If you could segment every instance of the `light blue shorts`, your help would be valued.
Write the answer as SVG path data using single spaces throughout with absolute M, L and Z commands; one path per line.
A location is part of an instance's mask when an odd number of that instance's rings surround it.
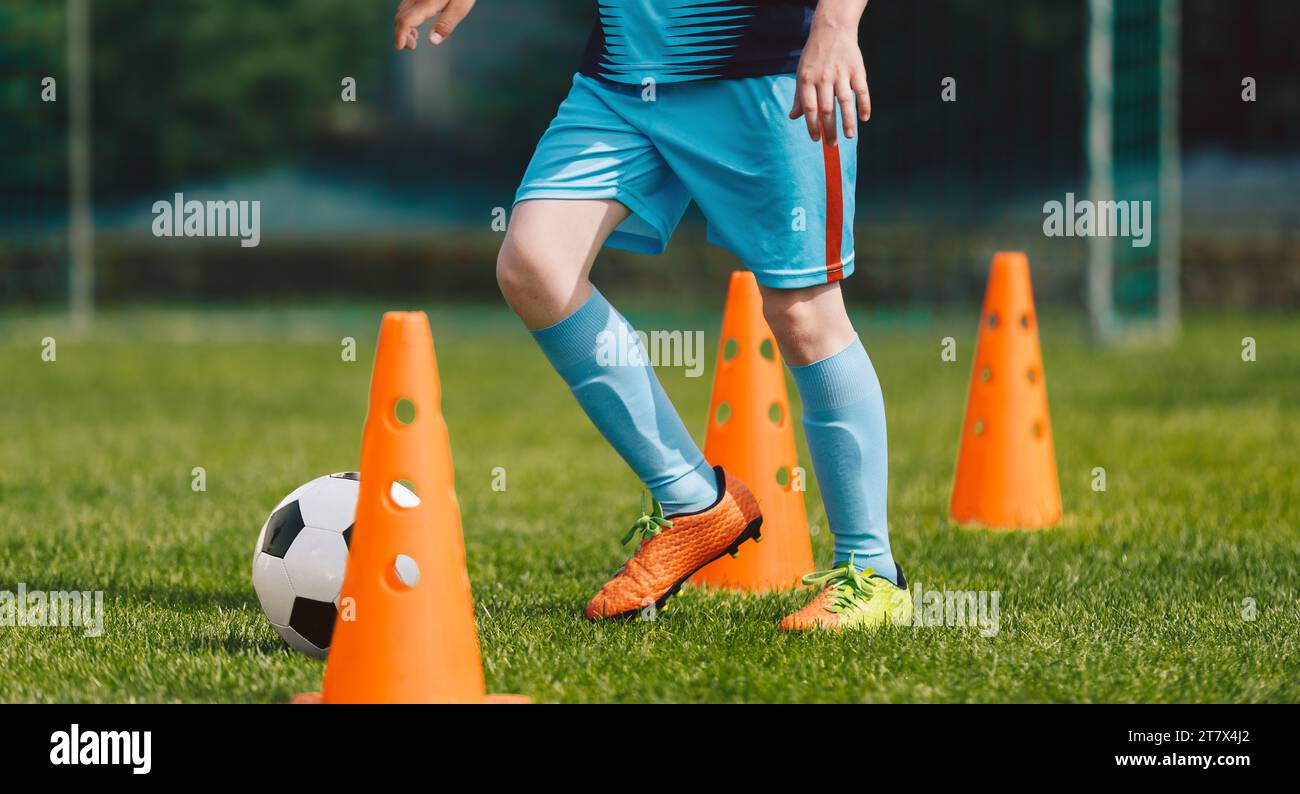
M 690 201 L 695 199 L 708 223 L 708 240 L 734 253 L 765 287 L 796 288 L 823 284 L 849 276 L 854 268 L 853 227 L 856 168 L 856 138 L 831 147 L 810 140 L 804 120 L 788 120 L 796 78 L 788 75 L 657 85 L 653 91 L 637 86 L 618 86 L 577 74 L 571 90 L 539 144 L 516 196 L 515 203 L 532 199 L 616 199 L 634 213 L 613 232 L 606 244 L 611 247 L 646 254 L 662 253 Z

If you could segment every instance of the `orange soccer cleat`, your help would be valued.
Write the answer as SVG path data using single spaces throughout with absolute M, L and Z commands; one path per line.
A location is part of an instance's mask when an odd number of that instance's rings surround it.
M 697 571 L 727 553 L 736 554 L 744 540 L 759 540 L 762 518 L 756 498 L 741 481 L 725 473 L 721 467 L 715 467 L 721 496 L 714 505 L 700 512 L 663 517 L 656 502 L 652 511 L 647 511 L 628 533 L 625 543 L 639 537 L 639 547 L 627 563 L 588 604 L 585 613 L 589 619 L 629 617 L 652 605 L 659 609 Z

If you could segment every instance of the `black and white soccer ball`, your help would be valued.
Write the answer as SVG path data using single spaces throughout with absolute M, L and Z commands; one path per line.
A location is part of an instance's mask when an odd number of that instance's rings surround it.
M 262 527 L 254 553 L 252 579 L 259 601 L 272 626 L 291 647 L 319 659 L 325 658 L 329 649 L 352 536 L 359 491 L 359 473 L 343 472 L 317 478 L 294 490 L 280 502 Z M 392 483 L 392 498 L 399 506 L 418 506 L 418 497 L 399 483 Z

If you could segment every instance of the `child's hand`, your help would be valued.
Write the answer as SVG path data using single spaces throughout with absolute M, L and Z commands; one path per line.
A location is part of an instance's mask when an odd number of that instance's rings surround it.
M 812 29 L 798 68 L 794 102 L 790 115 L 791 120 L 804 116 L 812 141 L 820 140 L 823 129 L 827 143 L 835 144 L 837 134 L 834 123 L 835 105 L 839 103 L 844 134 L 848 138 L 855 137 L 858 117 L 865 123 L 871 115 L 871 104 L 863 58 L 857 39 L 857 21 L 866 2 L 855 3 L 851 0 L 839 6 L 830 5 L 824 0 L 814 18 Z M 823 7 L 830 7 L 838 13 L 823 13 Z
M 418 42 L 418 27 L 437 14 L 438 20 L 429 32 L 429 42 L 437 46 L 447 39 L 474 6 L 476 0 L 402 0 L 396 14 L 395 25 L 395 45 L 398 50 L 409 49 L 414 50 Z

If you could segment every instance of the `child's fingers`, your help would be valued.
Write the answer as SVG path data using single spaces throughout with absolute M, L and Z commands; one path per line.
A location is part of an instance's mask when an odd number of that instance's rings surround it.
M 817 89 L 818 112 L 821 131 L 824 141 L 829 144 L 834 144 L 838 137 L 835 122 L 835 92 L 833 84 L 828 80 L 821 83 Z
M 870 93 L 865 73 L 858 73 L 853 79 L 851 84 L 854 92 L 857 98 L 857 105 L 860 119 L 864 122 L 870 120 L 872 110 Z
M 418 30 L 421 25 L 440 11 L 447 5 L 447 0 L 403 0 L 395 16 L 395 45 L 398 50 L 409 49 L 415 49 L 418 44 Z
M 446 7 L 439 16 L 429 35 L 430 42 L 437 45 L 449 38 L 459 24 L 468 15 L 474 4 L 473 0 L 452 0 Z
M 811 141 L 816 141 L 820 139 L 820 124 L 818 116 L 818 100 L 816 87 L 809 81 L 800 81 L 796 88 L 795 108 L 790 117 L 794 120 L 800 116 L 804 118 Z
M 843 79 L 836 85 L 836 99 L 838 100 L 844 135 L 848 139 L 854 138 L 856 134 L 856 97 L 849 84 L 848 79 Z

